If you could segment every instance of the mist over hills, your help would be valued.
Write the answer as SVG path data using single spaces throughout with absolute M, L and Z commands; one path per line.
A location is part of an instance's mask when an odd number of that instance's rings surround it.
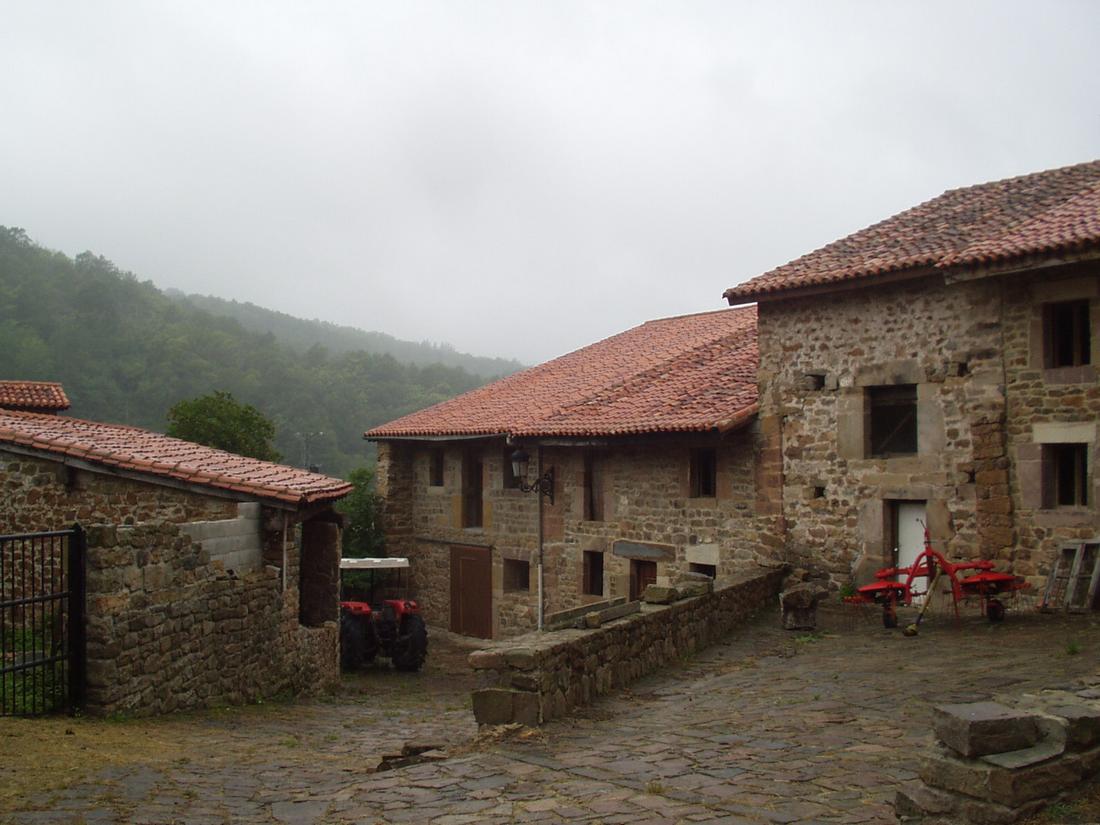
M 520 362 L 510 359 L 483 357 L 460 352 L 447 343 L 405 341 L 385 333 L 364 330 L 315 319 L 305 319 L 261 307 L 249 302 L 240 302 L 207 295 L 187 294 L 169 287 L 163 291 L 169 298 L 186 303 L 215 315 L 236 319 L 248 331 L 273 333 L 280 343 L 302 352 L 314 346 L 322 346 L 335 355 L 358 351 L 391 355 L 402 363 L 421 365 L 439 364 L 457 367 L 486 378 L 493 378 L 512 373 L 524 367 Z
M 288 464 L 318 464 L 323 472 L 340 476 L 372 460 L 372 448 L 360 437 L 364 429 L 475 388 L 492 376 L 515 371 L 517 362 L 463 355 L 445 346 L 400 341 L 389 336 L 295 317 L 221 299 L 166 294 L 150 282 L 118 269 L 110 260 L 87 251 L 73 258 L 38 245 L 20 229 L 0 226 L 0 379 L 61 380 L 73 404 L 70 415 L 164 430 L 167 410 L 178 401 L 218 390 L 230 391 L 238 400 L 252 404 L 276 423 L 276 446 Z M 436 350 L 451 363 L 428 362 L 427 355 Z M 411 353 L 406 363 L 394 353 Z M 375 340 L 382 351 L 366 349 Z

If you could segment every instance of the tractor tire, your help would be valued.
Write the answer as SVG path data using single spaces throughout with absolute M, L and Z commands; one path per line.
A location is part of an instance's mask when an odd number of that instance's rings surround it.
M 993 623 L 1001 622 L 1005 619 L 1006 610 L 1005 606 L 999 599 L 990 599 L 987 604 L 987 616 L 989 621 Z
M 404 616 L 399 637 L 396 641 L 391 659 L 395 668 L 400 671 L 409 672 L 415 672 L 420 670 L 427 656 L 428 638 L 425 624 L 421 616 L 414 614 Z
M 363 617 L 355 615 L 342 611 L 339 626 L 341 662 L 341 671 L 356 671 L 370 663 L 373 659 L 377 649 L 377 645 L 373 638 L 373 629 L 369 624 L 370 620 Z

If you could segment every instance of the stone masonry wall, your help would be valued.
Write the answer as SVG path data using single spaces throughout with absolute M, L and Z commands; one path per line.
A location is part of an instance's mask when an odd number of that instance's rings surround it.
M 1100 475 L 1094 470 L 1099 454 L 1096 430 L 1100 415 L 1100 382 L 1096 366 L 1100 364 L 1100 267 L 1092 264 L 1017 277 L 1004 290 L 1004 337 L 1008 408 L 1005 446 L 1012 473 L 1003 481 L 1010 484 L 1017 546 L 1014 571 L 1038 585 L 1045 581 L 1062 544 L 1084 541 L 1100 542 Z M 1090 303 L 1092 363 L 1087 367 L 1044 369 L 1042 357 L 1043 332 L 1042 305 L 1063 300 L 1086 300 Z M 1086 507 L 1044 507 L 1043 492 L 1042 444 L 1065 442 L 1087 442 L 1089 503 Z
M 928 525 L 934 542 L 952 558 L 1012 559 L 1011 504 L 1004 481 L 1008 463 L 1004 446 L 1005 411 L 999 285 L 982 282 L 946 286 L 931 279 L 760 304 L 760 356 L 761 420 L 780 422 L 783 462 L 783 502 L 789 555 L 803 563 L 825 568 L 837 583 L 866 580 L 875 569 L 891 563 L 887 501 L 926 500 Z M 867 457 L 864 394 L 867 386 L 916 384 L 919 428 L 917 455 L 882 458 Z
M 555 468 L 555 501 L 543 500 L 545 611 L 549 613 L 628 592 L 631 559 L 615 553 L 617 541 L 641 542 L 659 549 L 658 583 L 673 581 L 694 562 L 716 565 L 718 586 L 759 562 L 782 557 L 782 512 L 757 490 L 761 467 L 768 464 L 758 431 L 748 428 L 717 439 L 667 438 L 621 445 L 584 448 L 544 447 L 543 469 Z M 450 546 L 469 545 L 490 548 L 492 560 L 493 636 L 497 638 L 525 632 L 537 623 L 538 495 L 504 487 L 505 462 L 511 451 L 501 439 L 412 446 L 393 442 L 379 444 L 377 478 L 383 501 L 388 554 L 410 557 L 412 587 L 429 624 L 450 627 Z M 462 528 L 462 461 L 473 450 L 483 463 L 483 527 Z M 691 499 L 689 472 L 690 449 L 706 445 L 717 448 L 717 496 Z M 605 511 L 602 521 L 585 520 L 585 452 L 599 464 Z M 584 550 L 603 553 L 604 593 L 588 595 L 583 592 Z M 530 576 L 528 590 L 504 590 L 504 559 L 528 561 Z M 432 487 L 429 477 L 431 449 L 444 448 L 444 484 Z M 527 444 L 531 459 L 529 478 L 535 478 L 537 448 Z
M 0 533 L 30 532 L 63 529 L 77 522 L 86 524 L 101 523 L 121 524 L 158 519 L 175 522 L 210 521 L 237 518 L 237 501 L 165 487 L 156 486 L 120 477 L 68 468 L 59 462 L 32 458 L 0 449 Z
M 774 605 L 786 570 L 782 567 L 762 572 L 758 570 L 735 577 L 725 587 L 705 595 L 679 601 L 667 606 L 645 605 L 642 611 L 594 629 L 531 633 L 470 654 L 470 665 L 478 672 L 479 686 L 473 697 L 474 714 L 480 724 L 520 723 L 533 726 L 567 714 L 574 708 L 591 703 L 597 697 L 655 671 L 709 645 L 731 631 L 762 606 Z
M 337 624 L 330 621 L 318 627 L 302 627 L 297 618 L 297 586 L 283 590 L 280 571 L 272 565 L 234 577 L 212 562 L 208 553 L 170 522 L 120 526 L 96 526 L 88 529 L 88 706 L 91 713 L 161 713 L 222 703 L 249 701 L 286 691 L 311 692 L 332 688 L 339 676 Z
M 874 569 L 889 563 L 889 501 L 927 501 L 927 521 L 934 542 L 952 558 L 989 558 L 1041 588 L 1061 547 L 1068 542 L 1100 541 L 1100 476 L 1093 471 L 1097 457 L 1096 421 L 1100 418 L 1100 277 L 1094 263 L 946 283 L 939 277 L 763 303 L 759 307 L 761 422 L 779 421 L 783 460 L 783 505 L 790 558 L 825 567 L 836 582 L 864 581 Z M 867 458 L 864 396 L 867 386 L 917 384 L 920 449 L 915 456 Z M 1092 365 L 1046 370 L 1043 365 L 1043 304 L 1067 300 L 1089 300 L 1092 320 Z M 1042 444 L 1082 442 L 1089 444 L 1089 502 L 1085 507 L 1057 507 L 1044 500 Z

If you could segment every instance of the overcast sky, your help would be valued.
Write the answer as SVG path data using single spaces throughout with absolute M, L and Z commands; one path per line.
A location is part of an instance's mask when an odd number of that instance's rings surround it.
M 721 308 L 723 289 L 950 188 L 1100 158 L 1100 2 L 621 2 L 144 2 L 0 0 L 0 224 L 23 227 L 39 244 L 73 254 L 89 249 L 159 285 L 230 298 L 416 340 L 446 341 L 465 351 L 539 362 L 655 317 Z

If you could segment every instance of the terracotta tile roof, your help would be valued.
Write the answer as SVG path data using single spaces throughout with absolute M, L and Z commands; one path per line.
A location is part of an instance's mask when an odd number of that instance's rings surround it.
M 9 444 L 76 459 L 110 468 L 131 471 L 151 476 L 151 481 L 161 478 L 240 493 L 258 498 L 299 505 L 340 498 L 351 491 L 351 485 L 341 480 L 286 466 L 240 456 L 134 427 L 31 412 L 0 410 L 0 447 Z
M 651 321 L 600 342 L 368 431 L 366 438 L 381 439 L 406 437 L 505 434 L 528 436 L 595 437 L 642 433 L 726 429 L 752 417 L 757 403 L 756 367 L 757 353 L 755 306 Z
M 0 381 L 0 409 L 15 409 L 40 411 L 53 410 L 57 411 L 69 409 L 70 403 L 61 384 L 56 382 L 16 381 Z
M 1100 249 L 1100 160 L 1014 178 L 953 190 L 725 291 L 724 297 L 734 304 L 769 294 L 910 270 L 973 266 L 1034 255 Z

